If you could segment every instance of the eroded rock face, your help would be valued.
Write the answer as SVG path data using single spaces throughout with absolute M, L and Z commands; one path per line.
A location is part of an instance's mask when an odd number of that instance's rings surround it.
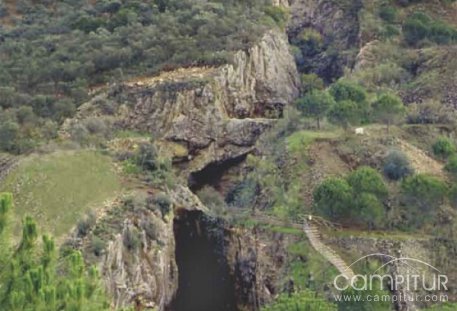
M 216 68 L 195 68 L 181 69 L 174 72 L 166 72 L 157 77 L 136 80 L 112 87 L 108 92 L 99 96 L 79 109 L 79 119 L 101 114 L 96 102 L 109 101 L 115 106 L 116 123 L 125 128 L 151 133 L 154 138 L 165 143 L 178 143 L 187 150 L 190 171 L 200 170 L 211 162 L 221 161 L 242 155 L 251 151 L 259 135 L 271 124 L 274 119 L 280 117 L 285 106 L 297 97 L 299 81 L 294 59 L 290 53 L 287 38 L 284 34 L 272 29 L 264 35 L 259 42 L 248 50 L 235 53 L 232 63 Z
M 272 118 L 279 117 L 284 106 L 296 97 L 298 84 L 296 68 L 292 57 L 289 52 L 286 37 L 276 32 L 268 32 L 259 44 L 246 51 L 239 51 L 234 57 L 234 63 L 207 72 L 202 78 L 194 77 L 186 80 L 141 86 L 135 85 L 127 87 L 126 91 L 133 106 L 124 121 L 126 127 L 152 132 L 166 141 L 178 142 L 186 147 L 193 160 L 191 170 L 199 170 L 209 163 L 235 157 L 250 151 L 259 135 L 269 126 Z
M 92 234 L 84 238 L 83 247 L 86 258 L 89 262 L 97 264 L 107 290 L 112 299 L 113 306 L 117 308 L 125 308 L 133 305 L 160 310 L 164 310 L 171 302 L 178 288 L 178 269 L 175 257 L 175 237 L 173 232 L 174 211 L 181 209 L 205 212 L 207 209 L 187 187 L 177 186 L 166 194 L 167 201 L 157 202 L 154 195 L 138 191 L 121 200 L 116 206 L 111 208 L 104 216 L 99 219 Z M 95 232 L 98 239 L 102 239 L 106 243 L 106 247 L 101 256 L 93 256 L 93 242 Z

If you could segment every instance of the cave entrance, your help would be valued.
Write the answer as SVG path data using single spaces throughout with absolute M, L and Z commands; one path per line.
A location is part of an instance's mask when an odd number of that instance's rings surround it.
M 222 221 L 207 216 L 200 211 L 179 211 L 174 221 L 174 230 L 176 247 L 175 252 L 179 274 L 178 289 L 175 297 L 169 308 L 173 311 L 237 311 L 234 280 L 231 274 L 225 255 L 225 232 Z
M 196 193 L 200 190 L 206 185 L 212 186 L 214 188 L 219 191 L 223 191 L 223 185 L 225 181 L 224 179 L 230 177 L 227 177 L 229 171 L 234 170 L 243 162 L 244 162 L 247 156 L 246 154 L 230 159 L 222 161 L 213 162 L 209 164 L 201 170 L 191 173 L 188 179 L 188 186 L 192 192 Z

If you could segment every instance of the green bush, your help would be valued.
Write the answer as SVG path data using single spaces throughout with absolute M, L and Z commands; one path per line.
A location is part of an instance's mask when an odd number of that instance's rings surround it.
M 416 175 L 407 177 L 402 181 L 401 188 L 403 199 L 404 202 L 411 207 L 416 208 L 422 212 L 427 213 L 433 210 L 443 203 L 447 193 L 447 187 L 445 183 L 435 177 L 423 174 L 418 174 Z
M 449 139 L 445 137 L 441 137 L 433 144 L 432 148 L 435 155 L 440 157 L 443 158 L 447 158 L 452 155 L 456 152 L 456 147 L 454 143 Z
M 446 22 L 435 20 L 437 21 L 432 20 L 429 16 L 421 12 L 417 12 L 408 17 L 408 18 L 403 25 L 403 31 L 406 42 L 411 45 L 415 45 L 424 39 L 428 39 L 438 44 L 449 44 L 455 42 L 457 39 L 457 30 L 453 27 L 445 23 Z
M 139 250 L 138 249 L 141 244 L 140 232 L 134 227 L 129 226 L 123 233 L 123 243 L 126 248 L 131 251 Z
M 170 212 L 172 204 L 171 200 L 167 194 L 161 192 L 153 196 L 152 200 L 153 204 L 157 206 L 161 212 L 163 218 L 164 217 Z
M 379 16 L 384 20 L 389 23 L 394 23 L 396 20 L 397 14 L 397 10 L 395 7 L 387 5 L 385 5 L 381 7 L 379 11 Z
M 391 180 L 398 180 L 410 175 L 414 173 L 414 171 L 407 156 L 400 151 L 394 150 L 390 151 L 384 160 L 383 169 L 384 174 Z
M 446 165 L 445 166 L 445 170 L 446 170 L 451 173 L 455 175 L 457 175 L 457 155 L 451 155 L 448 160 Z

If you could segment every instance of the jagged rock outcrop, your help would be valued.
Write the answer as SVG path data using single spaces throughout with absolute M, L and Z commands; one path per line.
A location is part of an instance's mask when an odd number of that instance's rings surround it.
M 285 106 L 298 95 L 298 76 L 294 60 L 289 51 L 287 37 L 275 29 L 267 32 L 259 42 L 246 51 L 239 51 L 234 54 L 232 63 L 216 68 L 191 68 L 163 73 L 159 76 L 148 79 L 140 79 L 115 86 L 80 108 L 78 119 L 103 114 L 97 103 L 108 101 L 114 107 L 117 118 L 115 123 L 125 128 L 148 132 L 165 145 L 170 142 L 179 144 L 187 150 L 188 159 L 192 159 L 188 170 L 197 172 L 211 162 L 220 161 L 236 157 L 251 151 L 256 140 L 275 118 L 280 117 Z

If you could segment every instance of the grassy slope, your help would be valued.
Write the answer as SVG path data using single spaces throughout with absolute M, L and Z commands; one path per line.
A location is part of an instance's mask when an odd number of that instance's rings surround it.
M 23 162 L 5 181 L 0 190 L 11 192 L 15 195 L 15 216 L 18 221 L 26 214 L 32 215 L 38 222 L 40 227 L 58 237 L 69 231 L 83 214 L 116 194 L 121 188 L 120 180 L 114 171 L 110 158 L 93 151 L 79 151 L 75 152 L 59 152 L 42 156 L 33 156 Z

